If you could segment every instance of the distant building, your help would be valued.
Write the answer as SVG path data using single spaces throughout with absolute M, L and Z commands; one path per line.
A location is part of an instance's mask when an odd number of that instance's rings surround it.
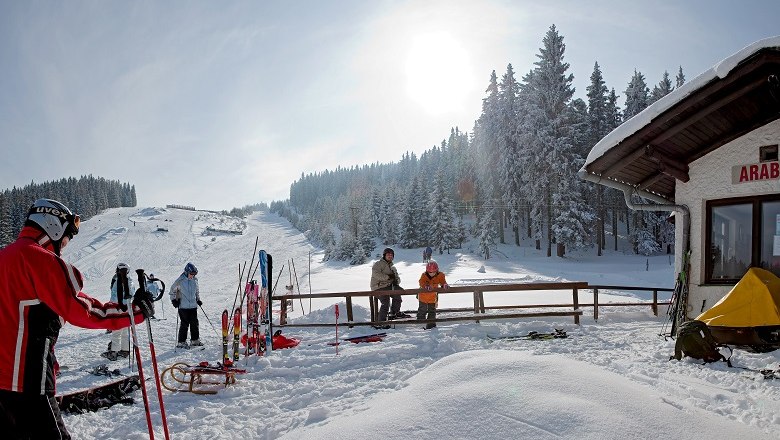
M 690 248 L 689 297 L 686 306 L 687 318 L 694 318 L 711 307 L 730 290 L 751 266 L 762 267 L 780 276 L 780 164 L 778 157 L 780 134 L 780 36 L 759 41 L 728 58 L 655 103 L 620 126 L 594 146 L 579 174 L 580 178 L 624 191 L 628 207 L 643 210 L 658 210 L 647 203 L 634 203 L 629 196 L 634 195 L 661 205 L 662 210 L 675 212 L 675 272 L 681 271 L 684 252 Z

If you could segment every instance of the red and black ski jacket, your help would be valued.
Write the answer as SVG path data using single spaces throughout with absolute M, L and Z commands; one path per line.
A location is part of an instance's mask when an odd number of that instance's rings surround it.
M 26 225 L 15 242 L 0 250 L 0 389 L 15 392 L 53 396 L 55 392 L 55 371 L 57 367 L 54 349 L 60 329 L 65 322 L 84 328 L 117 330 L 126 327 L 130 324 L 128 313 L 123 311 L 114 303 L 102 303 L 81 292 L 83 281 L 81 273 L 54 253 L 52 243 L 48 236 L 35 228 Z M 135 315 L 136 323 L 144 322 L 140 310 Z

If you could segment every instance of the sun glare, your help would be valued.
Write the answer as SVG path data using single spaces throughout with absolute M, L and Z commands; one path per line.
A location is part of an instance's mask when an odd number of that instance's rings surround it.
M 428 112 L 432 114 L 440 114 L 460 110 L 464 104 L 469 91 L 473 88 L 473 76 L 468 54 L 462 45 L 447 32 L 422 34 L 413 39 L 408 55 L 406 64 L 407 92 L 410 98 L 419 104 Z

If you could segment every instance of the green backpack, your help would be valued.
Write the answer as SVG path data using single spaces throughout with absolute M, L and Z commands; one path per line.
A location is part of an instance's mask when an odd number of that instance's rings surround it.
M 696 320 L 693 320 L 682 323 L 678 330 L 675 346 L 675 355 L 669 359 L 674 359 L 681 360 L 683 355 L 702 360 L 707 363 L 723 360 L 731 367 L 730 356 L 727 358 L 718 351 L 719 347 L 723 347 L 730 348 L 725 345 L 719 344 L 715 341 L 709 328 L 704 322 Z

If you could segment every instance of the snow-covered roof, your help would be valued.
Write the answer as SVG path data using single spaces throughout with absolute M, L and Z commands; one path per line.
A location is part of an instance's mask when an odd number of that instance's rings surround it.
M 583 171 L 590 164 L 601 157 L 624 140 L 646 126 L 657 117 L 712 81 L 725 78 L 735 67 L 762 49 L 771 48 L 780 48 L 780 36 L 775 36 L 757 41 L 718 63 L 714 66 L 657 101 L 612 131 L 599 141 L 591 150 L 582 168 Z

